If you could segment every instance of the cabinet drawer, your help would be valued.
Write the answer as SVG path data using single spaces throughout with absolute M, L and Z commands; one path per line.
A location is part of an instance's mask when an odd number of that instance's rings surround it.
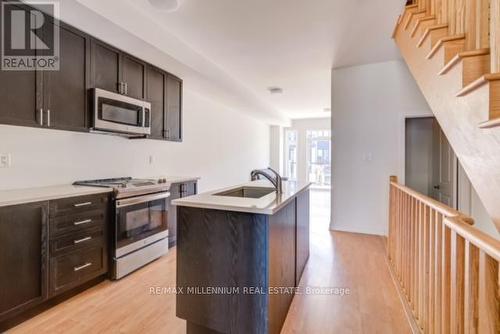
M 104 273 L 107 271 L 107 262 L 106 247 L 95 247 L 82 249 L 62 256 L 50 259 L 50 292 L 51 296 L 64 292 Z
M 104 208 L 108 205 L 109 201 L 109 194 L 100 194 L 98 195 L 93 195 L 77 197 L 74 197 L 50 201 L 50 216 L 52 217 L 75 214 L 95 210 L 100 208 Z
M 101 208 L 101 209 L 69 215 L 52 218 L 50 222 L 50 238 L 53 239 L 58 236 L 65 233 L 72 232 L 79 232 L 90 228 L 94 228 L 98 227 L 102 229 L 105 229 L 108 219 L 108 212 L 105 208 Z
M 84 230 L 77 233 L 73 233 L 69 235 L 57 238 L 57 239 L 50 241 L 50 257 L 54 257 L 72 252 L 83 248 L 105 246 L 105 236 L 103 228 L 96 227 L 98 228 Z

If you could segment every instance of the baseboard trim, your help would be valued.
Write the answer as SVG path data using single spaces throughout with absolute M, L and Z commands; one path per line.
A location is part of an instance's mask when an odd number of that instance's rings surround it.
M 387 268 L 388 266 L 389 272 L 391 277 L 404 310 L 408 323 L 411 329 L 413 334 L 423 334 L 423 330 L 421 329 L 413 315 L 413 313 L 410 305 L 409 305 L 404 293 L 399 283 L 387 256 L 385 257 Z

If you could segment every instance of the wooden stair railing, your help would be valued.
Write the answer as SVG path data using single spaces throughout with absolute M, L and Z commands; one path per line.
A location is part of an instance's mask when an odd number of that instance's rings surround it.
M 473 185 L 496 227 L 500 231 L 500 144 L 500 0 L 415 0 L 412 5 L 407 6 L 398 19 L 393 35 L 404 59 L 417 83 Z
M 500 251 L 500 241 L 488 236 L 472 226 L 472 219 L 449 207 L 398 183 L 396 177 L 391 177 L 390 189 L 389 233 L 387 246 L 389 265 L 415 333 L 463 333 L 500 334 L 500 275 L 499 271 Z

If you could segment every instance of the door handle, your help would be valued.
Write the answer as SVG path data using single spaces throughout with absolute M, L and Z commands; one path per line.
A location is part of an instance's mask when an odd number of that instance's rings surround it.
M 440 190 L 440 185 L 435 185 L 433 188 L 437 190 Z
M 50 127 L 51 125 L 51 113 L 50 109 L 47 109 L 47 126 Z

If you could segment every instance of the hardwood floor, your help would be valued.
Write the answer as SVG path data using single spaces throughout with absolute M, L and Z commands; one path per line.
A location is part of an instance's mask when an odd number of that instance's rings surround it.
M 311 232 L 311 256 L 304 273 L 300 287 L 327 287 L 348 288 L 351 294 L 342 296 L 329 294 L 307 295 L 299 295 L 295 297 L 283 329 L 282 333 L 344 333 L 410 333 L 409 327 L 385 262 L 385 251 L 382 237 L 340 232 L 330 232 L 323 228 L 328 226 L 326 208 L 316 203 L 328 203 L 317 194 L 313 194 L 311 198 L 312 209 Z M 185 333 L 185 321 L 175 318 L 175 294 L 150 294 L 150 287 L 175 287 L 175 248 L 169 254 L 129 276 L 117 282 L 106 281 L 14 328 L 8 333 L 159 333 L 178 334 Z

